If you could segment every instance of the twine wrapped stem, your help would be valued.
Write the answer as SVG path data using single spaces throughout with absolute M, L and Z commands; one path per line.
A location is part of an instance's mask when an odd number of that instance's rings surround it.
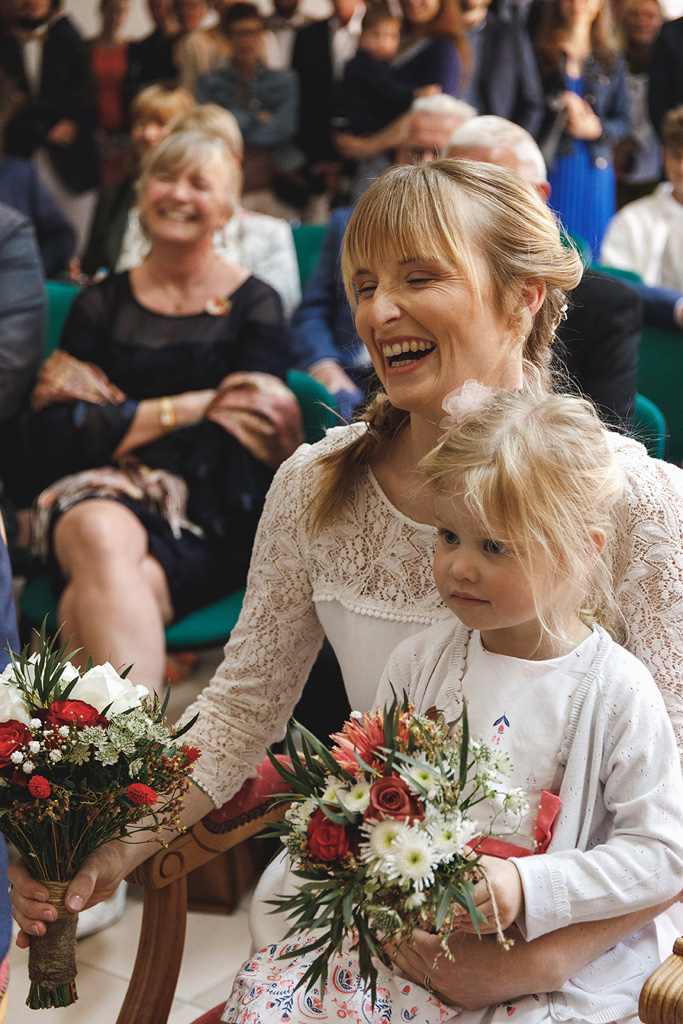
M 75 952 L 78 915 L 67 910 L 63 901 L 69 883 L 47 882 L 48 900 L 58 911 L 57 921 L 47 923 L 45 936 L 31 936 L 29 955 L 29 976 L 31 984 L 27 1001 L 28 1006 L 35 1009 L 68 1006 L 77 1001 L 75 978 L 77 973 Z

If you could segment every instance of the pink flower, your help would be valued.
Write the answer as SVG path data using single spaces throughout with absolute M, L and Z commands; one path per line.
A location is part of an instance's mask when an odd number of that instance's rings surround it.
M 463 385 L 446 395 L 442 404 L 442 408 L 448 415 L 440 421 L 439 426 L 443 430 L 448 431 L 459 426 L 480 409 L 488 400 L 493 393 L 492 388 L 481 384 L 476 379 L 467 379 Z

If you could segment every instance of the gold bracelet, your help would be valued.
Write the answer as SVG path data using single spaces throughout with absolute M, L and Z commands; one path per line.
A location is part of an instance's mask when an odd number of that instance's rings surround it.
M 174 407 L 172 401 L 169 397 L 165 396 L 159 399 L 159 418 L 162 427 L 167 430 L 172 430 L 176 425 L 176 417 Z

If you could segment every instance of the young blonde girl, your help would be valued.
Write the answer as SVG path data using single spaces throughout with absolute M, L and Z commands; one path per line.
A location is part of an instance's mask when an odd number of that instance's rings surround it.
M 379 705 L 405 689 L 420 713 L 436 704 L 454 726 L 467 699 L 471 735 L 509 756 L 514 771 L 505 784 L 525 789 L 530 805 L 506 857 L 482 857 L 504 928 L 521 943 L 576 922 L 606 919 L 671 899 L 683 886 L 683 832 L 679 811 L 683 788 L 676 745 L 661 697 L 647 669 L 609 636 L 621 634 L 621 615 L 613 597 L 610 568 L 603 555 L 611 528 L 613 507 L 622 495 L 622 477 L 600 422 L 589 403 L 574 397 L 515 391 L 492 394 L 475 384 L 446 399 L 452 429 L 421 465 L 433 496 L 438 537 L 433 570 L 440 597 L 455 616 L 401 643 L 388 662 L 376 699 Z M 456 1018 L 464 1024 L 487 1024 L 512 1016 L 529 1024 L 547 1020 L 607 1022 L 636 1019 L 639 988 L 658 960 L 654 925 L 649 925 L 577 973 L 556 992 L 534 995 L 479 1011 L 460 1011 L 440 1001 L 425 977 L 425 989 L 380 966 L 379 1001 L 372 1010 L 352 950 L 332 960 L 325 995 L 294 988 L 310 962 L 310 954 L 278 962 L 283 944 L 269 947 L 250 960 L 239 973 L 223 1019 L 232 1024 L 299 1024 L 311 1020 L 446 1022 Z M 496 930 L 487 884 L 476 886 L 475 901 L 487 919 L 483 932 Z M 477 825 L 484 826 L 502 809 L 499 802 L 481 809 Z M 398 949 L 394 955 L 399 968 L 407 955 Z M 462 917 L 461 930 L 472 930 L 468 916 Z

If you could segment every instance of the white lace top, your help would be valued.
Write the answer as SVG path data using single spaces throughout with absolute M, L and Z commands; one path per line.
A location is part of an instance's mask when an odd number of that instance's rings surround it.
M 317 537 L 311 537 L 309 511 L 316 486 L 319 454 L 348 443 L 357 427 L 334 428 L 320 444 L 302 447 L 279 469 L 268 496 L 256 538 L 242 614 L 212 682 L 186 712 L 183 721 L 199 711 L 200 718 L 187 737 L 204 752 L 197 765 L 196 779 L 218 805 L 231 797 L 263 757 L 265 745 L 281 738 L 326 631 L 339 657 L 352 708 L 371 708 L 386 659 L 401 640 L 433 623 L 450 617 L 434 586 L 431 567 L 436 529 L 410 521 L 390 504 L 368 468 L 336 524 Z M 649 458 L 640 444 L 612 433 L 611 439 L 628 481 L 625 501 L 619 509 L 613 556 L 618 595 L 629 629 L 627 648 L 647 665 L 659 686 L 683 751 L 683 472 L 673 465 Z

